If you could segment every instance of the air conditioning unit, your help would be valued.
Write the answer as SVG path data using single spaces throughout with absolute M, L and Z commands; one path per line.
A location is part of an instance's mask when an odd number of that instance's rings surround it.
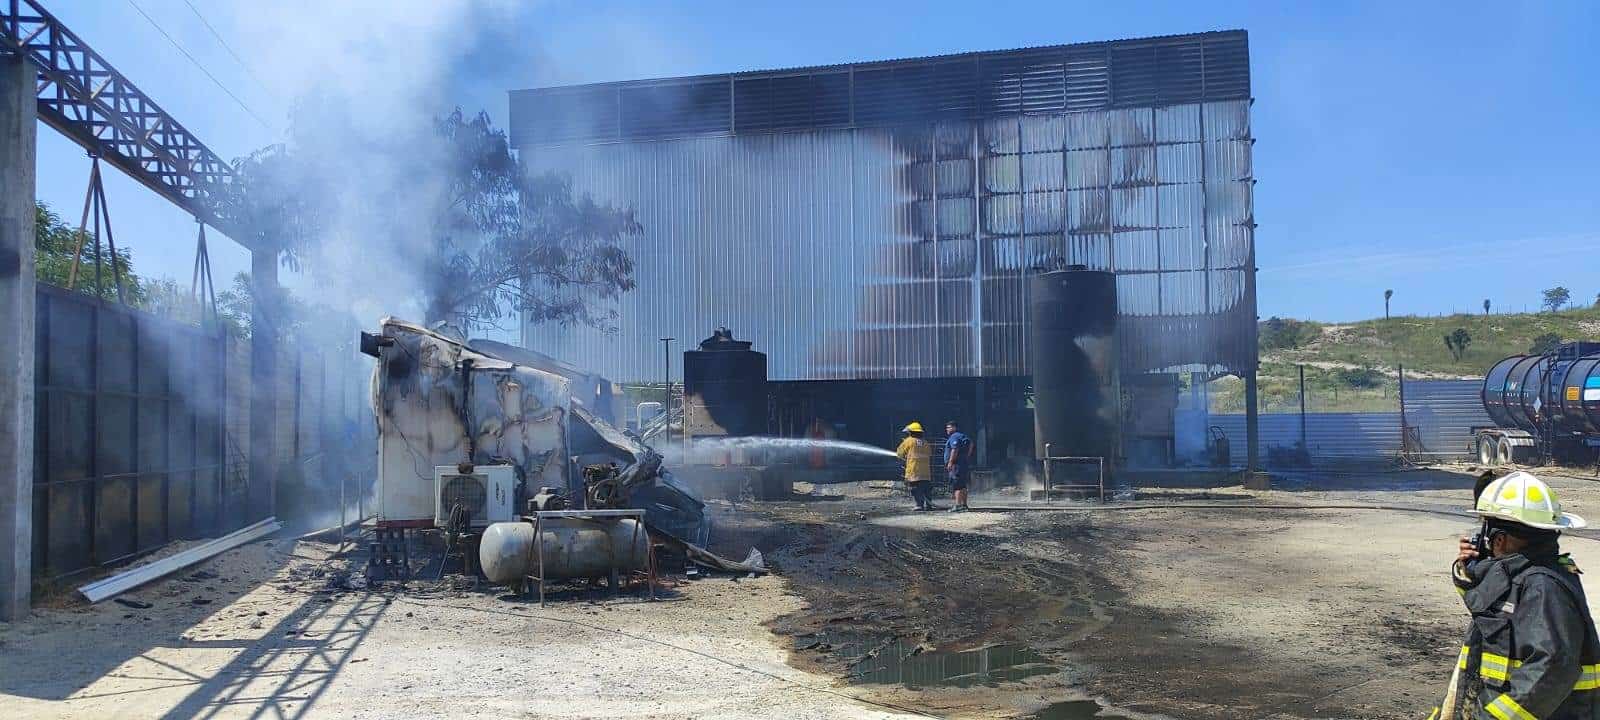
M 517 475 L 511 465 L 474 466 L 472 473 L 461 473 L 456 466 L 439 466 L 435 468 L 435 526 L 444 528 L 448 523 L 452 508 L 458 504 L 464 507 L 470 512 L 469 523 L 471 527 L 484 527 L 493 523 L 515 520 L 514 500 Z

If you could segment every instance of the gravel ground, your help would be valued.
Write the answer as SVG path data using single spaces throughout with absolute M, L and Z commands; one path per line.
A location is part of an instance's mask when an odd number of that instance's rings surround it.
M 1047 705 L 1093 697 L 1109 707 L 1095 718 L 1400 718 L 1426 715 L 1445 678 L 1466 617 L 1445 576 L 1456 537 L 1474 524 L 1454 513 L 1468 504 L 1470 475 L 1439 471 L 1285 479 L 1276 490 L 1150 491 L 1114 510 L 994 511 L 957 515 L 905 512 L 905 501 L 884 488 L 826 489 L 791 502 L 716 504 L 724 553 L 757 546 L 778 571 L 773 577 L 678 580 L 659 603 L 573 590 L 544 608 L 494 591 L 418 582 L 406 590 L 370 590 L 327 544 L 279 540 L 255 543 L 125 596 L 150 608 L 54 600 L 22 622 L 0 625 L 0 701 L 9 717 L 324 717 L 739 718 L 1024 717 Z M 986 675 L 958 684 L 929 681 L 931 662 L 911 670 L 912 658 L 1001 658 L 1020 647 L 1036 661 L 1018 678 Z M 1570 509 L 1600 522 L 1600 482 L 1551 476 Z M 1127 508 L 1147 504 L 1404 505 L 1420 512 L 1347 509 Z M 1582 566 L 1600 567 L 1600 534 L 1584 532 L 1563 542 Z M 899 659 L 908 666 L 883 684 L 850 684 L 865 668 Z M 1091 717 L 1093 705 L 1056 706 L 1056 718 Z M 850 652 L 847 639 L 868 643 Z
M 12 718 L 299 717 L 380 718 L 492 717 L 569 718 L 888 718 L 902 715 L 852 698 L 853 690 L 785 665 L 786 651 L 762 623 L 800 606 L 779 578 L 715 578 L 675 584 L 658 603 L 577 591 L 544 608 L 496 593 L 440 588 L 378 593 L 360 589 L 326 545 L 276 540 L 240 548 L 201 566 L 201 582 L 177 576 L 125 595 L 153 606 L 141 610 L 113 603 L 39 610 L 25 623 L 0 624 L 0 702 Z

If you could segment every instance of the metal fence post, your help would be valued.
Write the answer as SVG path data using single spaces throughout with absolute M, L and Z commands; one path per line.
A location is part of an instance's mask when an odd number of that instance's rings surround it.
M 1045 491 L 1045 502 L 1051 503 L 1051 488 L 1052 490 L 1051 474 L 1052 456 L 1051 443 L 1045 443 L 1044 471 Z

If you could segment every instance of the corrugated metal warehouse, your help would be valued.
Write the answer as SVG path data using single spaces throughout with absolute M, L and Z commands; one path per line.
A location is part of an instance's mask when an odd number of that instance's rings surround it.
M 1026 276 L 1033 268 L 1075 264 L 1117 272 L 1122 363 L 1127 377 L 1159 373 L 1158 392 L 1176 394 L 1178 373 L 1253 375 L 1256 362 L 1249 63 L 1246 33 L 1231 31 L 892 61 L 513 91 L 510 134 L 527 172 L 561 172 L 598 201 L 634 207 L 645 232 L 627 247 L 636 262 L 638 288 L 618 301 L 618 332 L 546 326 L 525 326 L 525 345 L 624 382 L 660 379 L 663 336 L 695 340 L 724 325 L 768 354 L 772 381 L 859 381 L 932 379 L 985 378 L 952 410 L 982 416 L 998 387 L 1026 388 Z M 915 382 L 904 386 L 912 395 L 939 390 Z

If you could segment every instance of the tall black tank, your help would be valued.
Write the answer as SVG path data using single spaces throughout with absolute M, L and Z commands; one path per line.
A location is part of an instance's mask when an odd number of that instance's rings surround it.
M 1089 270 L 1080 265 L 1060 270 L 1037 272 L 1029 280 L 1030 349 L 1034 389 L 1036 457 L 1044 457 L 1048 443 L 1051 456 L 1105 457 L 1111 466 L 1119 455 L 1121 418 L 1116 327 L 1117 299 L 1115 274 Z
M 741 436 L 762 435 L 768 432 L 767 361 L 766 354 L 751 350 L 752 342 L 735 340 L 728 328 L 718 328 L 711 337 L 701 342 L 699 351 L 686 351 L 683 357 L 684 386 L 688 409 L 688 431 L 691 436 Z

